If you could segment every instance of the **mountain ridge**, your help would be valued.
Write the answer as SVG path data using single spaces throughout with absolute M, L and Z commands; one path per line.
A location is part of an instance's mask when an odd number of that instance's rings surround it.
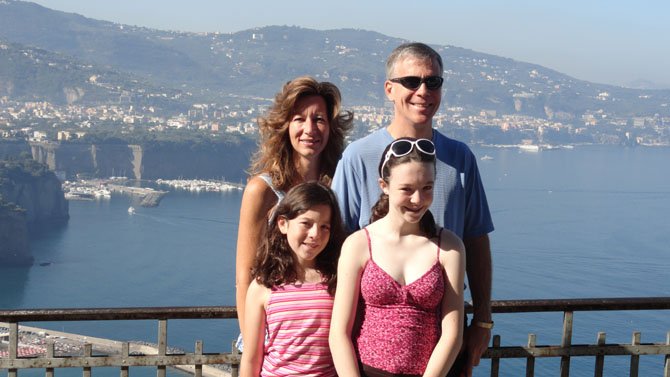
M 362 29 L 338 29 L 322 31 L 292 26 L 266 26 L 230 33 L 201 33 L 166 31 L 90 19 L 80 15 L 52 10 L 33 3 L 5 0 L 0 5 L 0 39 L 67 55 L 80 62 L 138 77 L 155 86 L 193 94 L 193 98 L 214 98 L 218 100 L 226 96 L 257 96 L 269 98 L 289 79 L 304 74 L 335 83 L 341 90 L 347 105 L 369 105 L 382 107 L 386 104 L 383 89 L 385 59 L 392 49 L 405 40 Z M 461 108 L 470 113 L 489 110 L 504 114 L 517 114 L 550 119 L 557 115 L 574 119 L 589 111 L 602 111 L 623 116 L 669 114 L 670 90 L 643 90 L 586 82 L 538 65 L 449 45 L 432 45 L 442 55 L 445 65 L 444 107 Z

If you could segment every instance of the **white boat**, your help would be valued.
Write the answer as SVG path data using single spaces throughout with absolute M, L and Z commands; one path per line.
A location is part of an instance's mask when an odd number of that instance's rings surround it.
M 520 144 L 518 146 L 520 150 L 528 152 L 538 152 L 540 151 L 540 147 L 539 145 L 531 144 Z
M 491 160 L 495 159 L 491 156 L 486 154 L 486 155 L 483 156 L 479 159 L 484 160 Z
M 135 212 L 135 208 L 132 206 L 131 205 L 128 209 L 128 213 L 130 214 L 134 214 Z

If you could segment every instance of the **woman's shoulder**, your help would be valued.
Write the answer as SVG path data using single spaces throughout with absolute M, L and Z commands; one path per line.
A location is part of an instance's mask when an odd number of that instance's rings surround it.
M 248 208 L 258 208 L 265 212 L 269 211 L 277 202 L 277 197 L 274 191 L 262 177 L 258 176 L 253 176 L 248 181 L 245 187 L 242 200 L 243 207 Z
M 266 179 L 268 179 L 261 175 L 257 175 L 250 178 L 247 183 L 244 190 L 244 196 L 250 196 L 256 199 L 260 199 L 270 194 L 274 197 L 274 193 L 272 188 Z

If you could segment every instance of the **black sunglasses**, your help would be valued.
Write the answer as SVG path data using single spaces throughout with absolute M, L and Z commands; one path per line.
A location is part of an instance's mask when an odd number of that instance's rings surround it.
M 444 79 L 439 76 L 417 77 L 419 76 L 406 76 L 402 77 L 389 79 L 389 81 L 400 84 L 404 87 L 410 90 L 415 90 L 419 89 L 422 83 L 426 84 L 427 89 L 432 90 L 438 89 L 442 86 Z
M 384 160 L 380 168 L 380 177 L 383 177 L 383 171 L 386 164 L 392 155 L 397 158 L 409 154 L 415 147 L 421 154 L 435 156 L 435 144 L 429 139 L 422 138 L 422 139 L 413 140 L 401 139 L 393 141 L 384 157 Z

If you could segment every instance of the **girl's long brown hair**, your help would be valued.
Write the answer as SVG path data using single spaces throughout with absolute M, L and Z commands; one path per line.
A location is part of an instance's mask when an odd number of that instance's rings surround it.
M 261 284 L 269 288 L 296 282 L 298 277 L 295 258 L 285 235 L 280 232 L 278 225 L 278 218 L 293 219 L 317 205 L 326 205 L 331 208 L 330 235 L 326 248 L 316 257 L 316 268 L 328 286 L 328 291 L 332 296 L 335 290 L 337 265 L 341 247 L 345 237 L 344 227 L 335 195 L 327 186 L 317 182 L 301 183 L 291 189 L 278 205 L 269 223 L 262 243 L 258 250 L 251 276 Z
M 339 89 L 333 84 L 329 82 L 318 82 L 313 77 L 303 76 L 286 83 L 280 92 L 276 94 L 273 105 L 265 116 L 258 119 L 260 133 L 259 148 L 253 158 L 249 172 L 252 176 L 264 173 L 269 174 L 272 179 L 274 187 L 284 191 L 288 190 L 296 182 L 297 172 L 293 162 L 293 150 L 288 133 L 288 126 L 291 118 L 294 114 L 296 104 L 300 99 L 310 96 L 320 96 L 325 100 L 330 129 L 328 142 L 320 158 L 320 181 L 329 182 L 332 177 L 345 145 L 345 138 L 352 126 L 353 114 L 347 111 L 341 112 L 341 95 Z

